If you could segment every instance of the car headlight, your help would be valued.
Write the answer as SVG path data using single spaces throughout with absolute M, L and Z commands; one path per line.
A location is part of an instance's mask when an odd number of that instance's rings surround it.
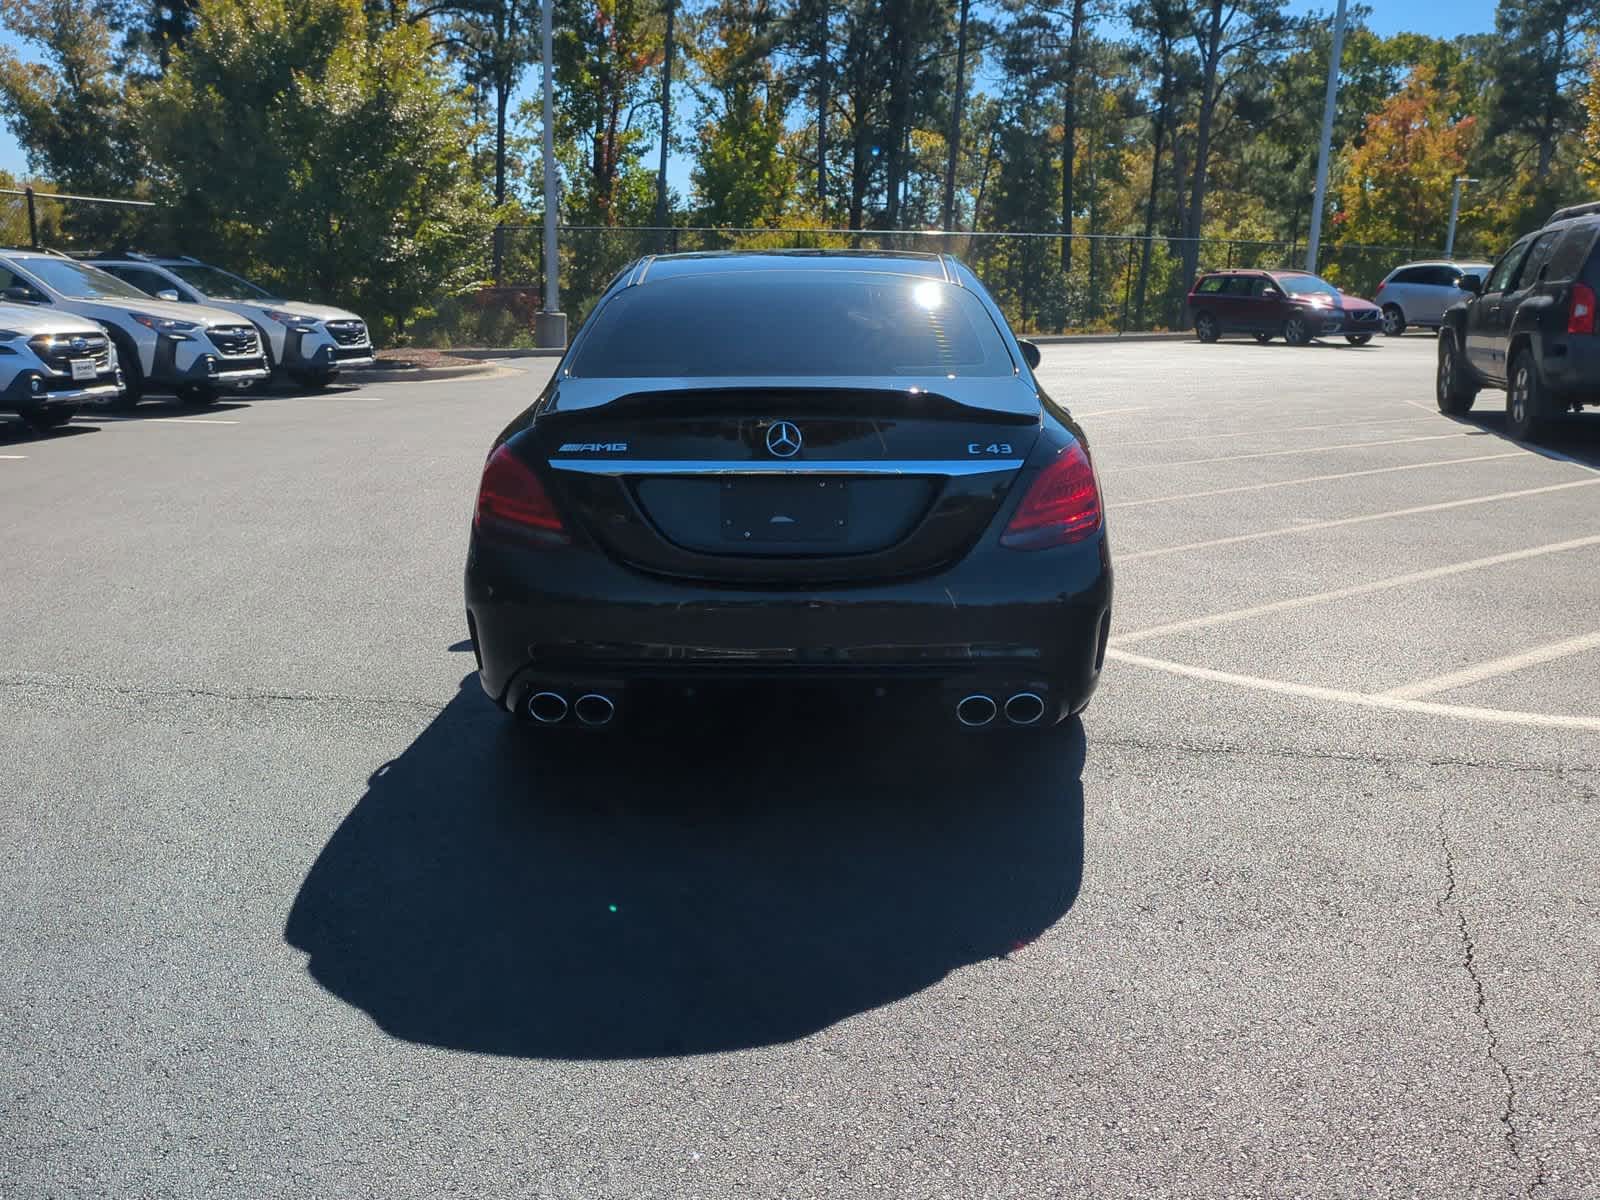
M 129 314 L 134 321 L 158 333 L 181 339 L 183 335 L 191 333 L 200 327 L 198 323 L 133 312 Z
M 265 315 L 269 318 L 285 326 L 292 331 L 303 333 L 314 332 L 319 324 L 318 318 L 277 310 L 266 310 Z

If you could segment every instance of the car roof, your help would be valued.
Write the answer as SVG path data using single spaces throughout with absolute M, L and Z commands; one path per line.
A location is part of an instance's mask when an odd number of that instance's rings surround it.
M 778 250 L 702 252 L 650 256 L 639 262 L 630 281 L 634 285 L 665 279 L 760 270 L 876 272 L 955 280 L 940 254 L 907 251 L 790 249 Z

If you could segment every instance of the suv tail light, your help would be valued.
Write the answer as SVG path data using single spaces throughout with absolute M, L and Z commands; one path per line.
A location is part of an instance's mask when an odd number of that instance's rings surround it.
M 483 530 L 486 526 L 520 533 L 542 544 L 560 544 L 569 541 L 561 519 L 543 486 L 531 469 L 513 454 L 507 445 L 502 444 L 493 451 L 484 468 L 473 523 L 475 530 Z
M 1093 469 L 1081 445 L 1075 441 L 1066 447 L 1033 480 L 1000 539 L 1001 545 L 1018 550 L 1038 550 L 1085 540 L 1101 527 L 1102 512 L 1097 483 Z
M 1374 294 L 1374 298 L 1382 293 L 1387 281 L 1382 281 L 1378 284 Z
M 1583 283 L 1574 283 L 1571 290 L 1567 330 L 1568 334 L 1594 334 L 1596 330 L 1596 294 L 1594 289 Z

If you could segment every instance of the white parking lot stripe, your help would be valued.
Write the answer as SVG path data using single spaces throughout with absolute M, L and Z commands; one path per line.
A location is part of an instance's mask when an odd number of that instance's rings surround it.
M 20 460 L 25 460 L 28 456 L 18 455 L 0 455 L 0 459 L 17 461 Z
M 1244 431 L 1228 433 L 1195 433 L 1178 437 L 1132 441 L 1115 440 L 1112 444 L 1119 448 L 1171 444 L 1193 441 L 1212 441 L 1268 435 L 1272 434 L 1337 429 L 1350 429 L 1351 421 L 1347 419 L 1339 422 L 1256 428 Z M 1362 428 L 1379 425 L 1421 422 L 1429 418 L 1419 416 L 1413 417 L 1387 418 L 1378 420 L 1360 420 Z
M 1293 696 L 1403 712 L 1480 720 L 1504 724 L 1600 731 L 1600 717 L 1574 716 L 1443 704 L 1370 693 L 1362 693 L 1261 677 L 1243 675 L 1132 654 L 1112 648 L 1107 651 L 1107 658 L 1138 666 L 1205 681 L 1227 684 Z
M 1381 694 L 1396 699 L 1416 699 L 1484 681 L 1540 664 L 1577 654 L 1600 647 L 1600 632 L 1594 632 L 1455 671 L 1391 689 Z
M 1178 621 L 1116 635 L 1109 639 L 1110 645 L 1120 645 L 1250 619 L 1257 617 L 1376 592 L 1435 580 L 1473 571 L 1547 555 L 1600 545 L 1600 534 L 1522 549 L 1358 584 L 1346 587 Z
M 1121 471 L 1150 470 L 1303 454 L 1404 444 L 1473 436 L 1486 437 L 1486 432 L 1474 430 L 1443 434 L 1352 443 L 1345 443 L 1183 460 L 1171 462 L 1149 463 L 1117 467 Z M 1113 442 L 1109 446 L 1116 448 L 1117 443 Z
M 1504 453 L 1457 458 L 1330 474 L 1199 491 L 1168 496 L 1109 504 L 1108 509 L 1130 508 L 1176 501 L 1181 501 L 1366 476 L 1509 458 L 1521 457 L 1522 451 L 1512 451 Z
M 1158 405 L 1141 405 L 1137 406 L 1120 407 L 1101 410 L 1081 410 L 1068 408 L 1074 418 L 1084 417 L 1098 417 L 1129 412 L 1141 412 L 1163 407 Z
M 1600 485 L 1600 479 L 1585 479 L 1539 487 L 1392 510 L 1352 517 L 1313 522 L 1123 554 L 1118 557 L 1119 563 L 1124 563 L 1192 550 L 1206 549 L 1275 537 L 1316 531 L 1408 516 L 1442 511 L 1559 491 Z

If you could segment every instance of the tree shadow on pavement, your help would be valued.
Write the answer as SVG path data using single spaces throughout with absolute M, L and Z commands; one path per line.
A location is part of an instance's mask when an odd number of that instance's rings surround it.
M 489 707 L 470 674 L 456 697 L 404 753 L 374 773 L 362 798 L 319 855 L 293 904 L 285 934 L 321 985 L 399 1038 L 448 1048 L 509 1056 L 598 1059 L 705 1053 L 785 1042 L 922 990 L 962 966 L 1007 954 L 1041 935 L 1070 909 L 1078 893 L 1083 867 L 1083 729 L 1077 719 L 1044 737 L 974 736 L 882 715 L 855 723 L 798 712 L 744 714 L 712 703 L 692 716 L 642 713 L 630 731 L 544 746 Z

